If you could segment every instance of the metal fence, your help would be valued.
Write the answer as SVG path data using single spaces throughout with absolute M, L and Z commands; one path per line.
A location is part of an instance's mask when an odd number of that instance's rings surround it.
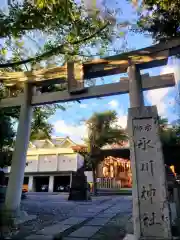
M 97 188 L 100 189 L 120 189 L 121 187 L 121 181 L 118 181 L 114 178 L 99 178 L 97 181 Z

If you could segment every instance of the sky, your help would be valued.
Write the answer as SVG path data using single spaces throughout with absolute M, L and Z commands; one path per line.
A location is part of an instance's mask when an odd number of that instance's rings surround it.
M 53 124 L 54 128 L 53 136 L 69 136 L 73 140 L 78 143 L 83 143 L 83 139 L 87 136 L 87 129 L 84 120 L 88 119 L 94 112 L 102 112 L 108 110 L 115 110 L 118 115 L 118 121 L 119 125 L 125 128 L 127 124 L 127 113 L 129 105 L 129 97 L 127 93 L 122 95 L 112 96 L 99 99 L 90 99 L 81 101 L 81 104 L 77 103 L 71 103 L 65 112 L 58 110 L 55 115 L 50 118 L 50 122 Z M 157 105 L 159 115 L 168 118 L 169 123 L 177 119 L 177 111 L 175 102 L 175 98 L 177 94 L 177 90 L 175 86 L 170 88 L 167 88 L 148 91 L 144 92 L 145 105 Z M 142 35 L 134 34 L 128 34 L 128 47 L 131 48 L 137 49 L 149 46 L 153 43 L 152 39 L 146 37 Z M 123 15 L 121 15 L 121 19 L 135 19 L 134 10 L 125 0 L 121 0 L 120 6 L 123 12 Z M 170 60 L 168 65 L 160 68 L 153 69 L 149 69 L 142 73 L 148 72 L 151 76 L 156 75 L 169 73 L 174 72 L 173 66 Z M 105 83 L 114 82 L 119 81 L 121 75 L 113 75 L 105 78 Z M 108 1 L 108 4 L 113 8 L 115 5 L 115 0 Z M 101 6 L 101 1 L 97 2 L 97 6 Z M 117 47 L 116 44 L 118 43 L 114 43 L 115 47 Z
M 84 100 L 80 103 L 76 102 L 67 103 L 63 104 L 67 109 L 66 111 L 58 110 L 56 112 L 48 121 L 53 124 L 53 136 L 57 136 L 64 137 L 68 136 L 77 143 L 83 143 L 83 139 L 87 136 L 87 129 L 85 124 L 85 120 L 92 116 L 93 112 L 102 112 L 108 110 L 115 110 L 118 115 L 118 121 L 119 125 L 125 128 L 127 123 L 127 113 L 129 105 L 129 98 L 128 94 L 121 94 L 123 95 L 112 96 L 99 99 L 94 99 Z M 177 96 L 177 88 L 175 87 L 161 89 L 148 91 L 144 92 L 145 105 L 157 105 L 159 115 L 168 118 L 169 123 L 177 119 L 177 109 L 175 101 L 175 97 Z M 136 19 L 135 9 L 125 0 L 118 1 L 114 0 L 107 0 L 106 3 L 107 6 L 113 9 L 121 8 L 122 12 L 118 17 L 118 21 L 128 20 L 133 23 Z M 149 46 L 154 43 L 151 38 L 140 34 L 135 34 L 131 32 L 127 34 L 127 47 L 130 49 L 138 49 Z M 145 73 L 149 72 L 150 76 L 174 72 L 172 61 L 169 60 L 168 65 L 160 68 L 149 69 L 141 73 Z M 94 7 L 94 3 L 101 11 L 101 16 L 103 17 L 107 15 L 103 7 L 103 0 L 89 1 L 91 0 L 84 0 L 88 8 Z M 104 82 L 106 83 L 116 82 L 120 80 L 120 75 L 112 75 L 104 78 Z M 121 42 L 115 41 L 111 48 L 117 48 L 121 46 Z M 102 84 L 101 80 L 97 80 L 96 84 Z M 5 3 L 6 0 L 1 1 Z M 178 77 L 176 74 L 176 77 L 179 81 Z M 78 2 L 82 0 L 76 0 Z

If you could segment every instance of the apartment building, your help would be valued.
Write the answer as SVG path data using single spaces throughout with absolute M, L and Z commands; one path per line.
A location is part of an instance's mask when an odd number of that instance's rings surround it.
M 36 140 L 29 143 L 29 147 L 27 153 L 27 164 L 25 170 L 24 185 L 28 185 L 28 191 L 50 191 L 48 192 L 58 191 L 59 186 L 67 186 L 71 184 L 71 180 L 72 172 L 76 172 L 84 163 L 84 159 L 82 155 L 73 151 L 72 146 L 77 145 L 69 137 L 63 138 L 57 137 L 50 140 L 44 139 L 46 140 Z M 10 167 L 6 169 L 7 180 L 10 172 Z

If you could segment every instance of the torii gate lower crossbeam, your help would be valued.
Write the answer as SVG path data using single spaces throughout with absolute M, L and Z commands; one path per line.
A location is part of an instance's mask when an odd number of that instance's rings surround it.
M 125 94 L 134 91 L 132 86 L 132 90 L 130 89 L 132 84 L 129 84 L 129 78 L 120 78 L 120 82 L 95 86 L 84 88 L 84 91 L 82 93 L 70 94 L 68 90 L 45 93 L 39 94 L 35 92 L 32 97 L 31 104 L 32 106 L 48 104 L 55 103 L 59 103 L 71 101 L 75 101 L 79 100 L 95 98 L 99 97 L 103 97 L 121 94 Z M 171 73 L 169 74 L 165 74 L 157 76 L 153 76 L 151 77 L 147 74 L 141 76 L 142 80 L 142 87 L 143 91 L 162 88 L 175 86 L 175 80 L 174 75 L 175 74 Z M 2 108 L 20 106 L 24 100 L 24 98 L 23 94 L 19 94 L 19 96 L 10 98 L 2 99 L 1 98 L 0 104 L 0 108 Z

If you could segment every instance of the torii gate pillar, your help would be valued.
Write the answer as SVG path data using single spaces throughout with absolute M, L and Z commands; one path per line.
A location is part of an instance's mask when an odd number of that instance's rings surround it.
M 129 66 L 127 71 L 129 79 L 129 88 L 130 106 L 131 108 L 138 107 L 143 107 L 144 105 L 144 100 L 142 88 L 141 77 L 140 72 L 136 65 L 132 65 L 130 66 Z
M 24 179 L 24 172 L 26 164 L 26 156 L 29 143 L 30 130 L 31 128 L 32 110 L 31 101 L 33 92 L 33 88 L 31 84 L 26 83 L 24 89 L 24 100 L 21 105 L 19 121 L 14 151 L 13 153 L 11 169 L 6 196 L 5 204 L 5 208 L 8 212 L 16 214 L 19 210 L 20 202 L 21 201 L 22 187 Z
M 144 106 L 143 94 L 141 84 L 141 77 L 139 69 L 134 66 L 129 66 L 128 70 L 129 82 L 130 108 L 128 112 L 128 127 L 130 143 L 130 154 L 133 182 L 133 208 L 134 240 L 148 240 L 152 239 L 157 240 L 168 240 L 172 239 L 171 228 L 171 224 L 169 203 L 167 197 L 167 187 L 166 182 L 165 169 L 159 132 L 158 115 L 156 106 L 148 107 Z M 128 240 L 128 237 L 124 238 Z

